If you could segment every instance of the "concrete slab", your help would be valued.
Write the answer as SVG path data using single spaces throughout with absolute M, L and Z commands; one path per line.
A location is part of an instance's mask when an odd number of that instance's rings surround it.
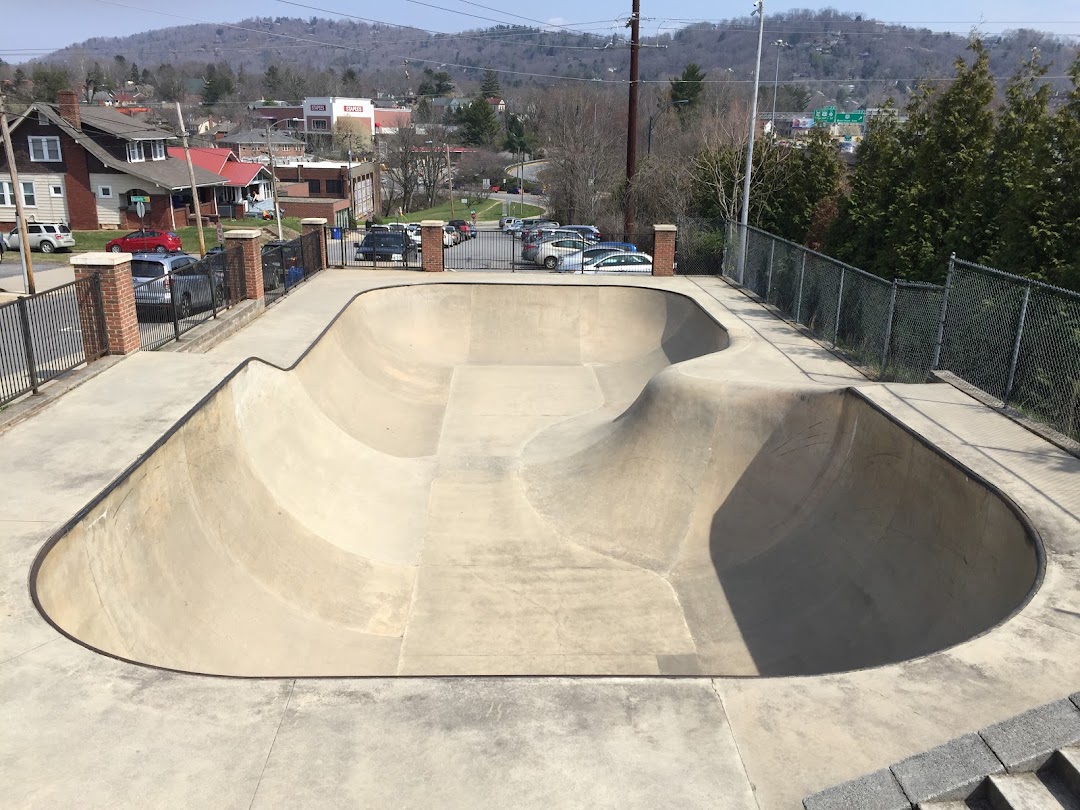
M 9 806 L 130 805 L 425 805 L 435 796 L 449 806 L 800 806 L 803 797 L 1074 691 L 1080 642 L 1078 462 L 946 386 L 876 386 L 718 280 L 634 279 L 632 285 L 687 295 L 695 307 L 617 289 L 626 279 L 543 279 L 552 288 L 587 288 L 575 312 L 582 357 L 556 366 L 591 369 L 606 404 L 535 430 L 498 417 L 477 456 L 440 448 L 454 369 L 473 365 L 471 329 L 451 329 L 475 303 L 474 274 L 453 274 L 439 286 L 461 287 L 436 308 L 437 293 L 378 321 L 376 308 L 330 332 L 286 378 L 316 404 L 313 455 L 299 456 L 300 438 L 288 450 L 297 475 L 276 477 L 274 443 L 240 440 L 224 409 L 144 470 L 144 489 L 109 517 L 144 529 L 94 573 L 114 575 L 155 564 L 172 573 L 137 599 L 121 588 L 104 589 L 122 629 L 156 655 L 206 651 L 208 638 L 232 658 L 267 671 L 300 661 L 350 672 L 549 673 L 563 678 L 223 679 L 170 674 L 97 655 L 60 635 L 33 612 L 17 571 L 4 585 L 0 624 L 0 723 L 16 732 L 0 737 L 0 795 Z M 432 279 L 413 273 L 333 271 L 318 277 L 206 355 L 131 357 L 0 437 L 0 481 L 10 496 L 0 517 L 0 558 L 26 575 L 36 550 L 247 357 L 257 355 L 283 368 L 297 361 L 357 293 L 389 285 L 426 286 Z M 709 603 L 708 572 L 714 558 L 785 601 L 805 564 L 798 549 L 852 534 L 809 530 L 834 516 L 861 510 L 874 538 L 866 552 L 896 549 L 898 589 L 880 589 L 876 621 L 889 622 L 888 605 L 940 599 L 930 614 L 953 617 L 973 583 L 984 589 L 1013 564 L 997 553 L 981 558 L 962 545 L 963 527 L 924 508 L 942 492 L 959 499 L 992 548 L 1009 548 L 1011 510 L 991 497 L 974 498 L 979 477 L 1006 494 L 1035 527 L 1048 553 L 1041 589 L 1013 615 L 979 620 L 986 632 L 948 643 L 928 624 L 935 648 L 912 660 L 800 677 L 692 677 L 722 664 L 733 676 L 805 661 L 815 644 L 835 662 L 850 654 L 836 640 L 739 623 L 749 604 L 730 574 Z M 390 585 L 397 568 L 422 569 L 430 562 L 460 571 L 471 563 L 528 574 L 533 568 L 669 579 L 694 644 L 694 652 L 401 656 L 414 591 Z M 616 530 L 588 520 L 589 499 L 575 500 L 555 483 L 568 458 L 587 470 L 589 447 L 628 448 L 657 467 L 622 480 L 597 463 L 587 486 L 594 511 L 610 510 Z M 335 481 L 313 474 L 320 453 L 336 451 L 336 464 L 374 457 L 387 474 L 368 478 L 369 493 L 334 493 Z M 179 597 L 193 581 L 206 591 L 199 618 L 155 648 L 160 633 L 136 633 L 134 619 L 191 612 Z M 751 534 L 760 524 L 806 538 L 771 558 L 792 563 L 776 584 L 759 574 L 773 547 Z M 903 523 L 911 514 L 940 560 L 964 561 L 940 580 L 941 565 L 903 568 L 913 549 Z M 695 308 L 723 324 L 728 338 L 692 360 Z M 724 511 L 724 544 L 679 541 L 710 536 L 715 516 L 735 492 L 757 506 L 744 517 Z M 827 602 L 786 612 L 788 622 L 865 613 Z M 883 439 L 890 441 L 868 475 L 845 476 L 845 467 Z M 837 463 L 811 441 L 814 409 L 826 414 Z M 344 500 L 367 498 L 365 508 L 342 507 L 361 530 L 345 533 L 326 515 Z M 666 522 L 653 515 L 680 491 L 679 458 L 692 493 Z M 280 431 L 301 431 L 267 406 L 239 411 Z M 189 497 L 171 553 L 157 529 Z M 377 352 L 361 362 L 350 348 L 372 339 L 371 323 L 384 323 Z M 883 557 L 852 558 L 849 582 L 863 582 Z M 891 512 L 856 497 L 875 490 L 899 492 Z M 965 465 L 970 484 L 949 476 L 937 449 Z M 910 487 L 886 488 L 890 467 L 915 471 Z M 362 382 L 355 386 L 312 385 L 342 369 Z M 411 341 L 425 321 L 435 334 L 459 337 L 415 346 Z M 231 546 L 252 513 L 263 517 L 259 534 Z M 876 407 L 898 421 L 911 442 L 883 428 Z M 726 443 L 705 442 L 692 426 L 709 424 Z M 515 291 L 537 280 L 484 276 Z M 237 492 L 251 493 L 250 512 L 237 516 Z M 816 484 L 781 500 L 800 475 Z M 299 496 L 284 509 L 277 498 L 292 483 Z M 552 342 L 528 358 L 550 366 Z M 636 672 L 640 679 L 564 677 Z M 777 654 L 805 636 L 808 641 L 795 657 Z M 512 321 L 502 318 L 480 327 L 493 335 Z M 629 408 L 648 384 L 650 407 Z M 555 335 L 535 309 L 538 333 Z M 864 406 L 840 389 L 858 385 Z M 665 498 L 638 505 L 651 487 Z M 780 482 L 763 492 L 750 482 Z

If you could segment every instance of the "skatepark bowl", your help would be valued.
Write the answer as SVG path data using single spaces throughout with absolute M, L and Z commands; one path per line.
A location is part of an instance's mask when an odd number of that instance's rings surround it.
M 726 331 L 687 296 L 642 287 L 460 284 L 420 284 L 375 290 L 356 296 L 291 370 L 251 359 L 235 371 L 45 547 L 30 581 L 39 610 L 62 632 L 92 649 L 133 662 L 188 672 L 240 676 L 528 675 L 810 675 L 875 666 L 932 653 L 991 629 L 1015 612 L 1034 589 L 1040 570 L 1039 542 L 1004 496 L 917 438 L 851 388 L 796 381 L 763 382 L 741 372 Z

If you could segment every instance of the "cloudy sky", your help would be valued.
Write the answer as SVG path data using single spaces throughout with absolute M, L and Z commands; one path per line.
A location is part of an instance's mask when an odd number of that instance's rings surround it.
M 252 16 L 328 17 L 352 15 L 354 19 L 418 27 L 432 31 L 451 32 L 500 24 L 534 25 L 542 21 L 575 30 L 603 33 L 622 29 L 631 5 L 630 0 L 545 0 L 541 3 L 504 4 L 489 0 L 383 0 L 377 3 L 352 0 L 306 0 L 297 3 L 284 0 L 189 0 L 174 4 L 141 0 L 43 0 L 42 4 L 20 0 L 5 10 L 0 57 L 9 62 L 18 62 L 93 36 L 118 36 L 193 22 L 236 22 Z M 1080 38 L 1080 4 L 1075 0 L 1044 0 L 1040 3 L 909 0 L 902 4 L 880 0 L 857 0 L 823 3 L 766 1 L 766 14 L 801 8 L 831 7 L 885 21 L 966 33 L 976 26 L 987 34 L 1024 26 Z M 751 0 L 733 3 L 698 0 L 659 3 L 655 0 L 641 0 L 644 34 L 650 35 L 682 26 L 696 20 L 718 21 L 747 15 L 753 6 Z

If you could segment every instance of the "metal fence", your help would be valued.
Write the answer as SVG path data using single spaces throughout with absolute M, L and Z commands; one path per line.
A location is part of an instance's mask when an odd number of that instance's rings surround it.
M 390 269 L 421 269 L 421 255 L 419 242 L 405 232 L 404 250 L 394 251 L 391 246 L 381 243 L 377 235 L 388 232 L 382 228 L 372 231 L 334 227 L 330 229 L 327 244 L 328 264 L 344 267 L 364 267 Z
M 983 392 L 1000 408 L 1011 409 L 1075 441 L 1080 440 L 1080 294 L 952 257 L 945 286 L 881 278 L 755 228 L 747 228 L 744 240 L 736 223 L 726 223 L 721 272 L 775 307 L 783 316 L 806 327 L 816 337 L 832 345 L 877 379 L 917 383 L 926 382 L 932 371 L 946 371 Z
M 32 296 L 23 297 L 0 306 L 0 404 L 4 404 L 28 393 L 37 393 L 41 385 L 107 353 L 104 317 L 99 276 L 93 275 Z
M 173 341 L 200 324 L 217 317 L 219 312 L 233 306 L 243 279 L 242 248 L 238 247 L 210 254 L 196 263 L 161 276 L 134 283 L 134 293 L 140 336 L 140 347 L 144 350 L 155 350 Z
M 270 242 L 263 248 L 261 257 L 264 288 L 264 299 L 267 306 L 273 304 L 302 282 L 321 270 L 323 266 L 321 252 L 324 246 L 320 232 L 314 231 L 287 242 Z
M 1080 294 L 955 258 L 950 261 L 936 368 L 952 373 L 990 395 L 1002 405 L 1050 427 L 1073 440 L 1080 440 Z
M 743 248 L 737 224 L 728 223 L 722 265 L 723 274 L 740 283 L 791 320 L 806 327 L 816 337 L 831 344 L 877 379 L 924 382 L 931 371 L 934 345 L 943 297 L 942 286 L 884 279 L 753 227 L 747 229 L 744 261 L 740 262 Z

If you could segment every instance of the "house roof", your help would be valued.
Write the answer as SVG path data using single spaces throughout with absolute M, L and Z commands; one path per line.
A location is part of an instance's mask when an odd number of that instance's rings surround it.
M 171 191 L 191 187 L 185 163 L 174 158 L 136 163 L 131 163 L 115 157 L 93 140 L 92 134 L 74 127 L 61 116 L 53 104 L 36 103 L 29 109 L 43 112 L 55 125 L 75 140 L 88 152 L 103 164 L 118 171 L 148 182 L 154 185 Z M 194 170 L 196 185 L 200 187 L 222 185 L 227 182 L 226 178 L 196 166 Z M 125 116 L 121 116 L 122 121 L 129 126 L 146 126 Z M 90 108 L 80 106 L 80 115 Z
M 227 180 L 226 186 L 245 187 L 253 183 L 260 173 L 265 172 L 269 178 L 269 173 L 262 164 L 242 162 L 236 159 L 235 155 L 228 149 L 216 148 L 194 147 L 190 150 L 193 165 L 222 176 Z M 171 157 L 184 160 L 184 151 L 182 147 L 169 147 L 168 151 Z
M 177 137 L 172 133 L 136 119 L 107 107 L 80 105 L 79 112 L 83 128 L 89 126 L 119 138 L 130 141 L 171 139 Z
M 248 144 L 256 144 L 265 145 L 267 137 L 265 130 L 261 130 L 252 128 L 228 134 L 220 140 L 225 143 Z M 271 143 L 303 146 L 304 142 L 291 137 L 281 132 L 271 130 Z

